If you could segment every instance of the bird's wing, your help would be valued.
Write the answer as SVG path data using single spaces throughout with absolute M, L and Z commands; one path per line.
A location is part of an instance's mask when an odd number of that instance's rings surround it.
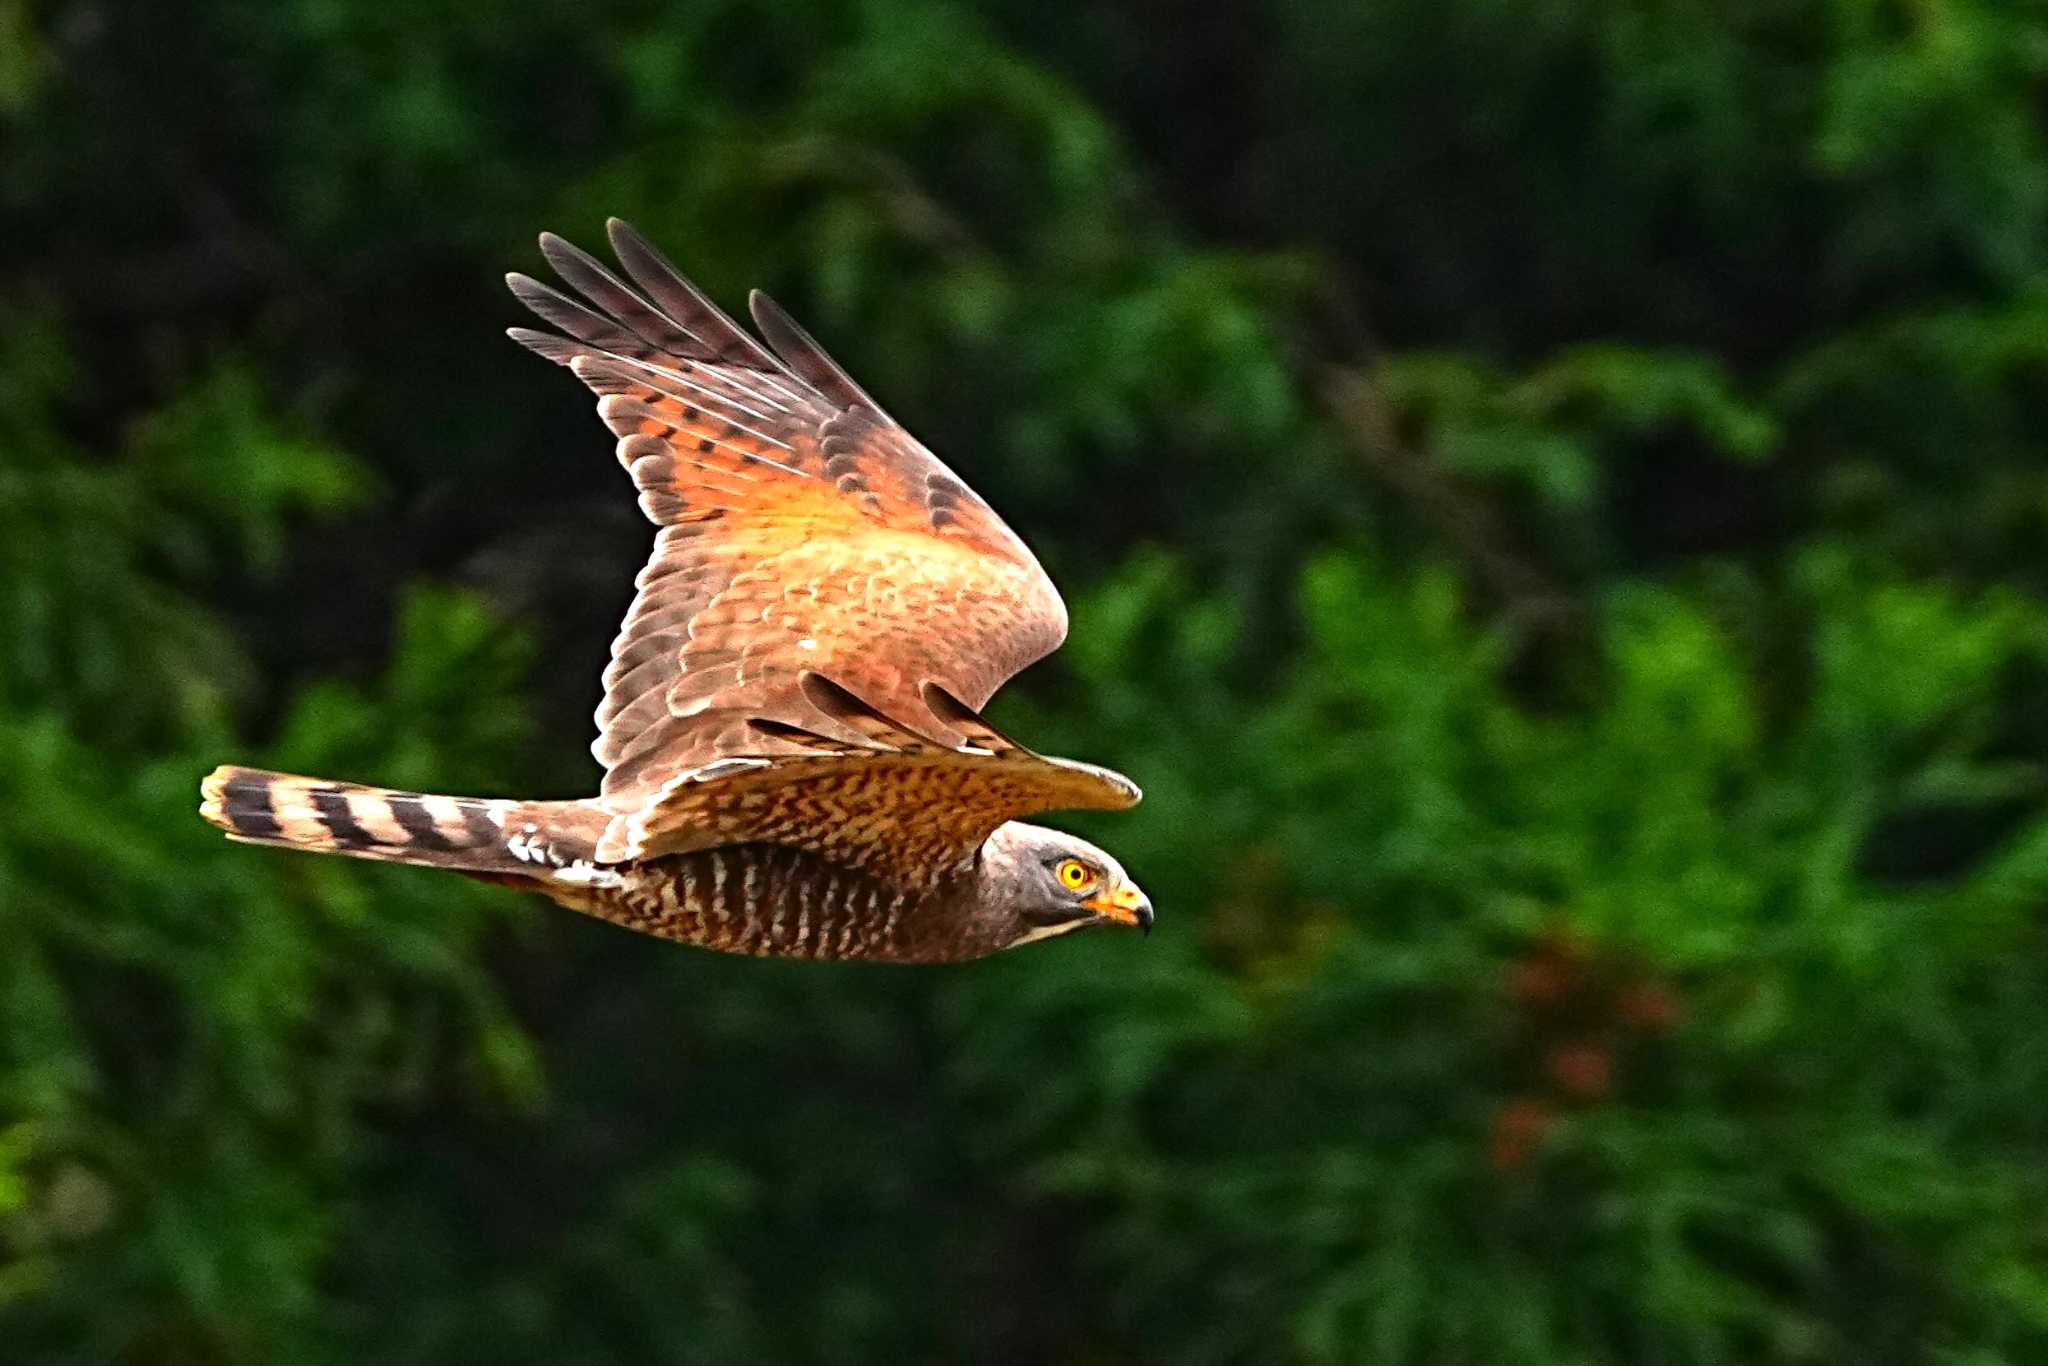
M 1028 548 L 933 454 L 893 421 L 777 306 L 757 293 L 751 308 L 768 346 L 738 327 L 628 225 L 612 220 L 609 237 L 630 284 L 564 240 L 544 234 L 541 250 L 579 300 L 518 273 L 507 278 L 514 294 L 558 332 L 511 329 L 514 339 L 570 369 L 600 396 L 599 408 L 659 534 L 611 656 L 594 753 L 607 770 L 599 801 L 622 818 L 643 813 L 688 774 L 717 772 L 720 760 L 804 752 L 752 724 L 758 721 L 857 745 L 860 739 L 808 696 L 803 680 L 820 674 L 916 733 L 950 749 L 962 741 L 926 703 L 928 683 L 978 710 L 1004 681 L 1063 641 L 1068 619 L 1059 595 Z
M 938 744 L 908 730 L 817 674 L 803 684 L 813 706 L 861 737 L 856 745 L 768 721 L 750 724 L 787 751 L 773 757 L 730 757 L 675 776 L 638 811 L 614 817 L 597 848 L 598 861 L 607 862 L 755 841 L 797 847 L 905 889 L 927 889 L 973 854 L 999 824 L 1027 815 L 1055 809 L 1121 809 L 1140 800 L 1137 784 L 1107 769 L 1035 754 L 1010 740 L 936 686 L 925 689 L 925 705 L 964 741 L 958 748 Z

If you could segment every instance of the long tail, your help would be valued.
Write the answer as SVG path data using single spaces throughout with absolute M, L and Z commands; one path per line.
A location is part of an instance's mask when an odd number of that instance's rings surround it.
M 546 879 L 556 870 L 590 862 L 607 817 L 591 803 L 574 801 L 526 802 L 419 794 L 223 765 L 202 780 L 200 815 L 238 841 L 493 875 Z

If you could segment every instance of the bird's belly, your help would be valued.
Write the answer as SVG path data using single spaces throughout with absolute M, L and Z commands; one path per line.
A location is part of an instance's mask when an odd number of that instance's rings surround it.
M 544 890 L 560 904 L 641 932 L 715 950 L 766 957 L 929 962 L 976 956 L 965 944 L 966 934 L 951 935 L 932 901 L 799 850 L 777 845 L 739 845 L 609 867 L 590 868 L 544 884 Z

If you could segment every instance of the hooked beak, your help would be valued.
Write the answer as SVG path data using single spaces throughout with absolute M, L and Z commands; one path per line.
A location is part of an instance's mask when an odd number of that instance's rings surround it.
M 1148 897 L 1133 884 L 1127 882 L 1112 891 L 1079 903 L 1085 908 L 1104 918 L 1136 928 L 1148 935 L 1154 921 L 1154 912 Z

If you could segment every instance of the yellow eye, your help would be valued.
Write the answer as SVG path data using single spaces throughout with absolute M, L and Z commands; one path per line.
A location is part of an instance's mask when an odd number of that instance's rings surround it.
M 1056 876 L 1063 886 L 1072 891 L 1083 891 L 1096 881 L 1096 874 L 1080 859 L 1068 858 L 1061 861 L 1056 870 Z

